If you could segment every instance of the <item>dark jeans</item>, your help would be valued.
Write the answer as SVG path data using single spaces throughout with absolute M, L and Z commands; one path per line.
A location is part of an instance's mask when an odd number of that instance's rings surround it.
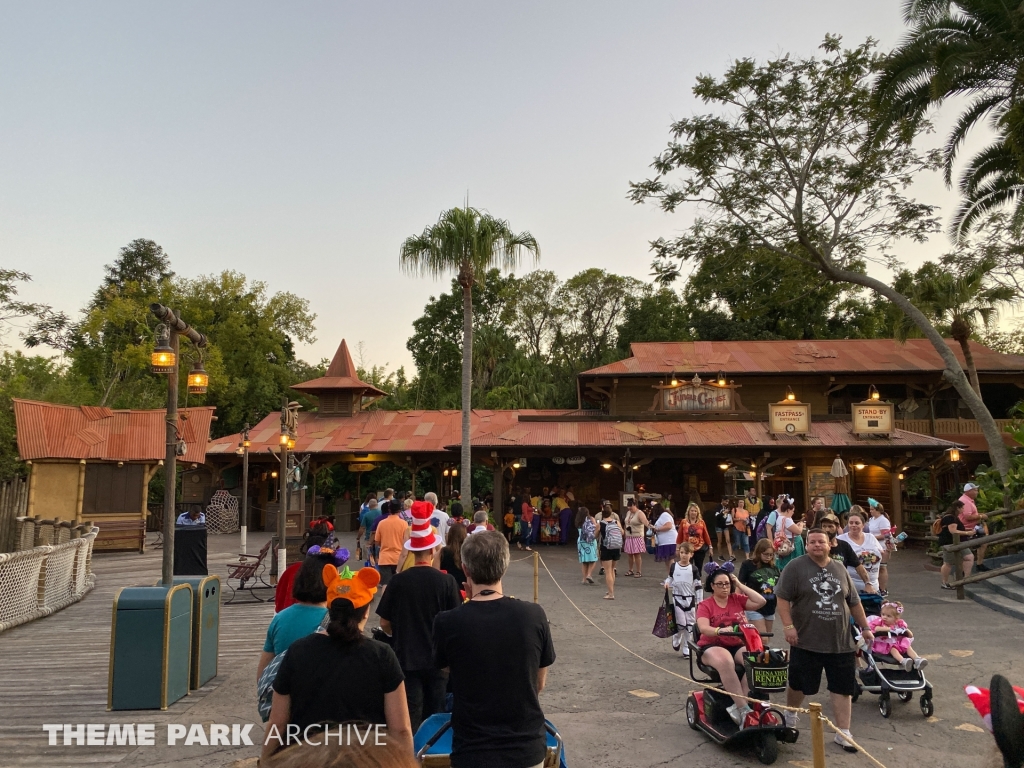
M 447 682 L 447 674 L 441 670 L 431 669 L 416 671 L 404 671 L 407 700 L 412 729 L 414 733 L 423 721 L 432 714 L 443 712 L 445 708 L 445 694 Z

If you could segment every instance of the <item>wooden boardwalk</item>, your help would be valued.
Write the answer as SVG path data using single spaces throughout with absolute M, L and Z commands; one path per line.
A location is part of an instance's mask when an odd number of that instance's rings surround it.
M 170 706 L 168 710 L 106 712 L 109 650 L 113 596 L 120 587 L 153 584 L 160 576 L 162 550 L 148 547 L 146 553 L 95 554 L 92 561 L 97 585 L 83 600 L 53 615 L 0 633 L 0 766 L 87 766 L 157 764 L 151 757 L 140 754 L 166 744 L 164 723 L 212 722 L 211 712 L 204 712 L 203 719 L 188 714 L 201 705 L 229 679 L 253 678 L 233 698 L 231 718 L 217 722 L 259 722 L 255 707 L 255 669 L 267 626 L 273 614 L 273 603 L 222 605 L 221 615 L 218 676 L 201 689 Z M 157 747 L 137 750 L 129 747 L 48 747 L 43 723 L 133 723 L 156 723 Z M 209 571 L 224 578 L 226 562 L 237 558 L 239 536 L 232 534 L 209 537 Z M 257 553 L 268 537 L 258 533 L 249 537 L 248 551 Z M 169 757 L 164 746 L 162 758 Z

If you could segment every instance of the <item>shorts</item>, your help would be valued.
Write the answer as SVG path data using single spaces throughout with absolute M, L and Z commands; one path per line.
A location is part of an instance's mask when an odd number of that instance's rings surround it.
M 951 565 L 955 565 L 955 553 L 942 550 L 942 560 L 943 564 Z M 963 559 L 965 560 L 974 558 L 974 553 L 970 550 L 962 550 Z
M 745 611 L 746 617 L 749 621 L 761 620 L 770 621 L 774 621 L 775 617 L 774 613 L 766 615 L 755 611 Z
M 602 546 L 600 549 L 600 558 L 601 562 L 614 561 L 619 561 L 621 554 L 621 549 L 608 549 Z
M 391 579 L 396 573 L 398 565 L 380 565 L 378 566 L 381 578 L 379 583 L 383 586 L 387 586 Z
M 856 653 L 823 653 L 805 650 L 798 647 L 792 647 L 790 655 L 789 676 L 789 688 L 811 696 L 819 692 L 822 670 L 826 673 L 827 691 L 838 695 L 851 696 L 856 692 Z

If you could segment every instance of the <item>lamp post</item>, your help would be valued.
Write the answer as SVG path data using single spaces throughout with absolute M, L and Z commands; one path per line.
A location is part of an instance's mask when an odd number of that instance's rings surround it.
M 289 402 L 287 396 L 282 399 L 281 420 L 279 487 L 279 510 L 277 522 L 277 535 L 278 543 L 276 564 L 278 577 L 283 573 L 286 567 L 286 521 L 289 503 L 288 475 L 289 471 L 288 459 L 290 449 L 294 447 L 297 424 L 297 411 L 300 406 L 297 402 Z
M 178 417 L 177 412 L 179 335 L 185 335 L 197 347 L 201 349 L 207 345 L 207 338 L 186 323 L 170 308 L 154 302 L 150 307 L 151 313 L 162 322 L 157 331 L 157 345 L 151 356 L 153 372 L 168 374 L 168 393 L 166 415 L 165 489 L 163 531 L 162 583 L 170 586 L 173 582 L 174 539 L 176 518 L 176 466 L 177 456 L 185 454 L 185 444 L 178 436 Z
M 248 488 L 249 460 L 249 448 L 251 444 L 249 435 L 250 429 L 248 422 L 243 425 L 242 441 L 235 453 L 242 455 L 242 483 L 240 517 L 240 544 L 243 554 L 247 554 Z

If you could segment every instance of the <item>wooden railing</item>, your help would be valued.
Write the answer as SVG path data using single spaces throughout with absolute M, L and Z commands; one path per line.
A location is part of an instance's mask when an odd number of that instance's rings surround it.
M 977 421 L 973 419 L 958 419 L 943 418 L 935 420 L 935 435 L 981 435 L 982 431 Z M 897 428 L 921 434 L 931 435 L 932 422 L 928 419 L 896 419 Z M 1008 419 L 997 419 L 996 424 L 1000 431 L 1004 430 L 1007 425 L 1012 421 Z

